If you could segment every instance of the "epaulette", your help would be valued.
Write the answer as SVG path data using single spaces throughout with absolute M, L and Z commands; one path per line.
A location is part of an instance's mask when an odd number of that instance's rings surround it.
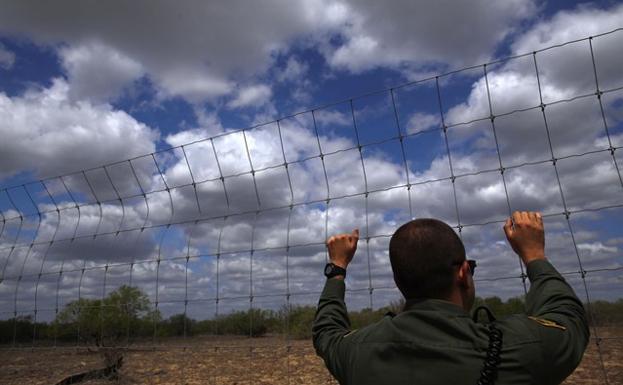
M 562 330 L 566 330 L 566 327 L 563 326 L 553 321 L 536 317 L 532 316 L 528 316 L 528 318 L 542 325 L 547 327 L 556 328 Z
M 343 336 L 343 338 L 349 337 L 350 336 L 359 330 L 357 329 L 355 329 L 348 332 L 348 333 Z

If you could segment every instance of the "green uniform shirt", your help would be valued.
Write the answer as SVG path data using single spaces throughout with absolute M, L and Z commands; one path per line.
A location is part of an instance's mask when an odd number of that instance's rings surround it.
M 344 301 L 345 285 L 342 279 L 328 279 L 320 299 L 313 327 L 313 341 L 317 354 L 323 358 L 328 369 L 341 384 L 363 385 L 368 384 L 449 384 L 453 385 L 476 384 L 483 366 L 489 341 L 486 324 L 477 323 L 460 307 L 447 301 L 431 299 L 407 304 L 404 311 L 395 317 L 387 316 L 377 323 L 355 331 L 350 331 L 350 323 Z M 559 384 L 575 369 L 581 359 L 589 338 L 589 332 L 584 308 L 572 289 L 548 261 L 538 260 L 530 263 L 527 268 L 531 286 L 526 298 L 526 314 L 516 315 L 496 321 L 496 325 L 503 333 L 503 345 L 496 384 Z

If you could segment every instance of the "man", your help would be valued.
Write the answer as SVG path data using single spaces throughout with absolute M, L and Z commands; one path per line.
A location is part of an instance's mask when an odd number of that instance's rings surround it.
M 358 230 L 329 238 L 327 242 L 331 263 L 324 269 L 328 278 L 320 299 L 313 327 L 314 346 L 332 374 L 343 384 L 499 384 L 559 384 L 575 369 L 581 359 L 589 338 L 589 332 L 584 308 L 568 284 L 547 260 L 544 254 L 544 232 L 541 214 L 533 212 L 516 212 L 505 222 L 504 231 L 510 244 L 526 266 L 531 286 L 526 298 L 526 314 L 516 315 L 487 324 L 474 322 L 468 313 L 474 303 L 475 293 L 473 277 L 475 262 L 466 260 L 464 246 L 452 228 L 440 221 L 432 219 L 419 219 L 406 223 L 395 232 L 390 241 L 389 252 L 395 283 L 406 299 L 405 310 L 396 316 L 388 315 L 378 322 L 362 329 L 351 331 L 344 299 L 346 270 L 355 253 L 358 239 Z

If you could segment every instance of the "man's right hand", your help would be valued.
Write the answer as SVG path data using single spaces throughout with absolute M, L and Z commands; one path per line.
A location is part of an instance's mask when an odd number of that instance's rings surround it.
M 544 236 L 544 228 L 541 214 L 538 212 L 519 212 L 517 211 L 512 214 L 512 218 L 508 218 L 504 226 L 504 230 L 507 238 L 514 251 L 520 256 L 525 265 L 535 260 L 545 259 L 544 248 L 545 243 Z

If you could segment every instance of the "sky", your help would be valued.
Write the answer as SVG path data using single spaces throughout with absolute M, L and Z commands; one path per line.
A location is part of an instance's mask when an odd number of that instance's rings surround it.
M 286 304 L 315 304 L 324 281 L 325 238 L 359 227 L 362 238 L 347 277 L 347 304 L 354 309 L 383 306 L 400 297 L 394 286 L 387 251 L 389 237 L 399 225 L 416 217 L 434 217 L 446 221 L 461 235 L 469 258 L 477 259 L 477 295 L 507 298 L 525 294 L 521 265 L 504 239 L 502 223 L 513 210 L 539 210 L 545 215 L 547 257 L 565 276 L 583 301 L 621 297 L 623 190 L 621 151 L 623 126 L 623 5 L 615 1 L 352 1 L 344 0 L 256 1 L 177 1 L 62 1 L 43 3 L 27 1 L 1 1 L 0 24 L 0 269 L 0 318 L 35 315 L 40 320 L 52 320 L 57 310 L 77 298 L 100 298 L 123 284 L 140 287 L 166 316 L 184 312 L 197 319 L 253 307 L 277 309 Z

